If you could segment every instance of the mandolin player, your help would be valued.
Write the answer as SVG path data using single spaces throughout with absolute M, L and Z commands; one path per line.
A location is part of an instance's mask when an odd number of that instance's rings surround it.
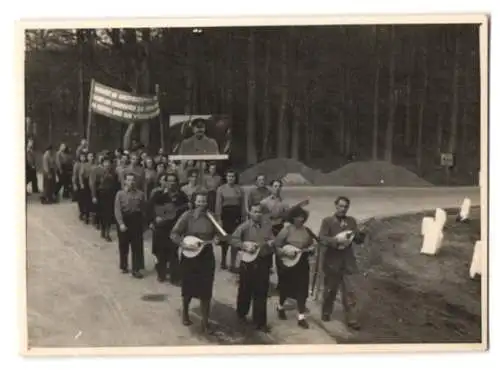
M 334 214 L 323 219 L 320 228 L 319 237 L 322 246 L 326 247 L 323 266 L 324 276 L 324 288 L 322 308 L 322 321 L 329 321 L 332 313 L 335 300 L 339 289 L 342 291 L 342 301 L 346 318 L 347 325 L 353 329 L 358 330 L 360 326 L 357 320 L 355 311 L 356 305 L 355 285 L 355 280 L 358 275 L 358 269 L 353 249 L 352 248 L 352 243 L 360 244 L 364 242 L 365 235 L 363 227 L 358 227 L 356 220 L 352 217 L 347 215 L 350 205 L 350 201 L 348 197 L 340 196 L 335 201 L 336 210 Z
M 272 224 L 263 218 L 262 211 L 262 206 L 259 204 L 254 204 L 250 207 L 249 214 L 249 219 L 238 226 L 232 235 L 232 245 L 243 252 L 258 254 L 254 260 L 250 262 L 241 261 L 240 266 L 240 274 L 237 299 L 237 312 L 238 318 L 244 322 L 252 304 L 252 313 L 253 323 L 256 329 L 265 332 L 269 332 L 270 328 L 267 324 L 267 302 L 269 286 L 269 272 L 273 262 L 272 257 L 274 251 L 273 244 L 273 239 Z

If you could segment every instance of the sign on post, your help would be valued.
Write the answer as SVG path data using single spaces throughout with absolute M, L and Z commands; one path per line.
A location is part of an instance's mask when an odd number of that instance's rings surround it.
M 453 153 L 441 153 L 441 166 L 449 168 L 453 167 L 455 163 L 455 159 Z

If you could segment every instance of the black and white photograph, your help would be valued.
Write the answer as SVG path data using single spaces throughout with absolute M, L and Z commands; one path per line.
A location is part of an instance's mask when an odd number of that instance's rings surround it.
M 485 351 L 488 345 L 487 260 L 488 19 L 487 15 L 445 15 L 345 18 L 328 21 L 328 17 L 265 18 L 253 25 L 233 19 L 62 22 L 26 21 L 18 22 L 23 91 L 24 153 L 26 161 L 26 243 L 20 268 L 25 280 L 24 355 L 109 353 L 148 354 L 324 353 L 355 352 L 357 347 L 411 351 L 444 349 Z

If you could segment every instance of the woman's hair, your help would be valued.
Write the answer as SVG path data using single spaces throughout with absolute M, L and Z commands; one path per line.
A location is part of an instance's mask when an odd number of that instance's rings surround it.
M 224 178 L 226 181 L 227 183 L 227 175 L 231 173 L 234 174 L 235 178 L 235 184 L 238 184 L 239 182 L 239 175 L 237 171 L 233 169 L 229 168 L 231 169 L 226 170 Z
M 304 223 L 307 222 L 309 216 L 309 212 L 304 209 L 300 207 L 296 207 L 292 209 L 291 209 L 287 217 L 287 219 L 286 221 L 290 223 L 293 223 L 294 219 L 299 217 L 303 217 L 304 219 Z
M 190 201 L 192 205 L 193 208 L 195 208 L 195 203 L 197 196 L 201 196 L 208 197 L 208 195 L 206 191 L 202 190 L 196 190 L 192 195 Z
M 196 176 L 198 176 L 198 170 L 196 169 L 190 169 L 187 174 L 187 177 L 190 178 L 195 175 Z
M 275 182 L 279 183 L 281 187 L 282 185 L 283 187 L 283 183 L 281 179 L 274 179 L 270 182 L 270 186 L 273 186 Z
M 179 179 L 177 175 L 177 174 L 170 172 L 163 172 L 158 178 L 158 184 L 161 184 L 161 180 L 162 181 L 166 180 L 169 176 L 176 178 L 175 179 L 176 184 L 179 184 Z

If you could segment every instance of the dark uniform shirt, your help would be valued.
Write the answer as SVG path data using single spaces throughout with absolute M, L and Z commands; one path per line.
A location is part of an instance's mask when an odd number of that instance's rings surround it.
M 37 168 L 36 167 L 36 163 L 34 150 L 32 148 L 28 148 L 26 152 L 26 159 L 27 165 L 33 169 Z
M 214 155 L 219 154 L 219 148 L 216 140 L 213 139 L 206 136 L 200 139 L 193 135 L 192 137 L 183 140 L 180 145 L 179 150 L 179 155 L 203 155 L 201 154 Z
M 172 227 L 174 223 L 188 208 L 189 200 L 185 194 L 180 191 L 174 192 L 168 192 L 160 188 L 157 188 L 152 191 L 150 199 L 148 203 L 148 212 L 150 223 L 154 221 L 157 226 L 156 219 L 159 216 L 162 220 L 159 225 L 162 226 L 168 226 Z
M 274 249 L 266 244 L 268 241 L 272 240 L 274 236 L 272 231 L 272 227 L 270 223 L 263 220 L 261 223 L 257 223 L 252 220 L 247 220 L 238 226 L 232 235 L 232 241 L 231 245 L 239 249 L 243 249 L 243 242 L 252 242 L 256 243 L 261 247 L 260 254 L 261 257 L 267 256 L 273 253 Z
M 123 217 L 126 214 L 138 213 L 139 212 L 143 213 L 145 210 L 145 202 L 144 193 L 141 191 L 136 189 L 132 190 L 128 189 L 118 191 L 116 195 L 115 200 L 114 213 L 118 224 L 124 224 Z
M 62 152 L 60 152 L 60 151 L 56 153 L 55 160 L 57 168 L 57 170 L 61 172 L 69 168 L 71 168 L 72 159 L 70 155 L 68 153 Z
M 340 219 L 335 216 L 330 216 L 323 219 L 320 229 L 319 238 L 322 246 L 326 247 L 324 258 L 324 266 L 325 272 L 328 271 L 352 273 L 357 272 L 357 265 L 352 245 L 348 246 L 344 249 L 338 249 L 338 243 L 336 242 L 334 237 L 342 231 L 351 230 L 356 232 L 358 229 L 356 220 L 352 217 L 348 216 L 343 219 Z M 355 238 L 354 243 L 362 242 L 362 240 Z
M 91 191 L 92 197 L 97 197 L 97 191 L 102 180 L 102 177 L 104 173 L 104 168 L 100 165 L 95 165 L 91 168 L 89 176 L 89 186 Z
M 43 172 L 46 174 L 52 174 L 55 170 L 55 161 L 53 155 L 48 151 L 46 151 L 43 156 L 42 165 L 43 163 Z
M 112 168 L 107 169 L 103 169 L 100 175 L 100 179 L 98 189 L 100 191 L 104 191 L 108 192 L 113 191 L 117 191 L 120 185 L 119 184 L 118 178 L 115 172 Z

